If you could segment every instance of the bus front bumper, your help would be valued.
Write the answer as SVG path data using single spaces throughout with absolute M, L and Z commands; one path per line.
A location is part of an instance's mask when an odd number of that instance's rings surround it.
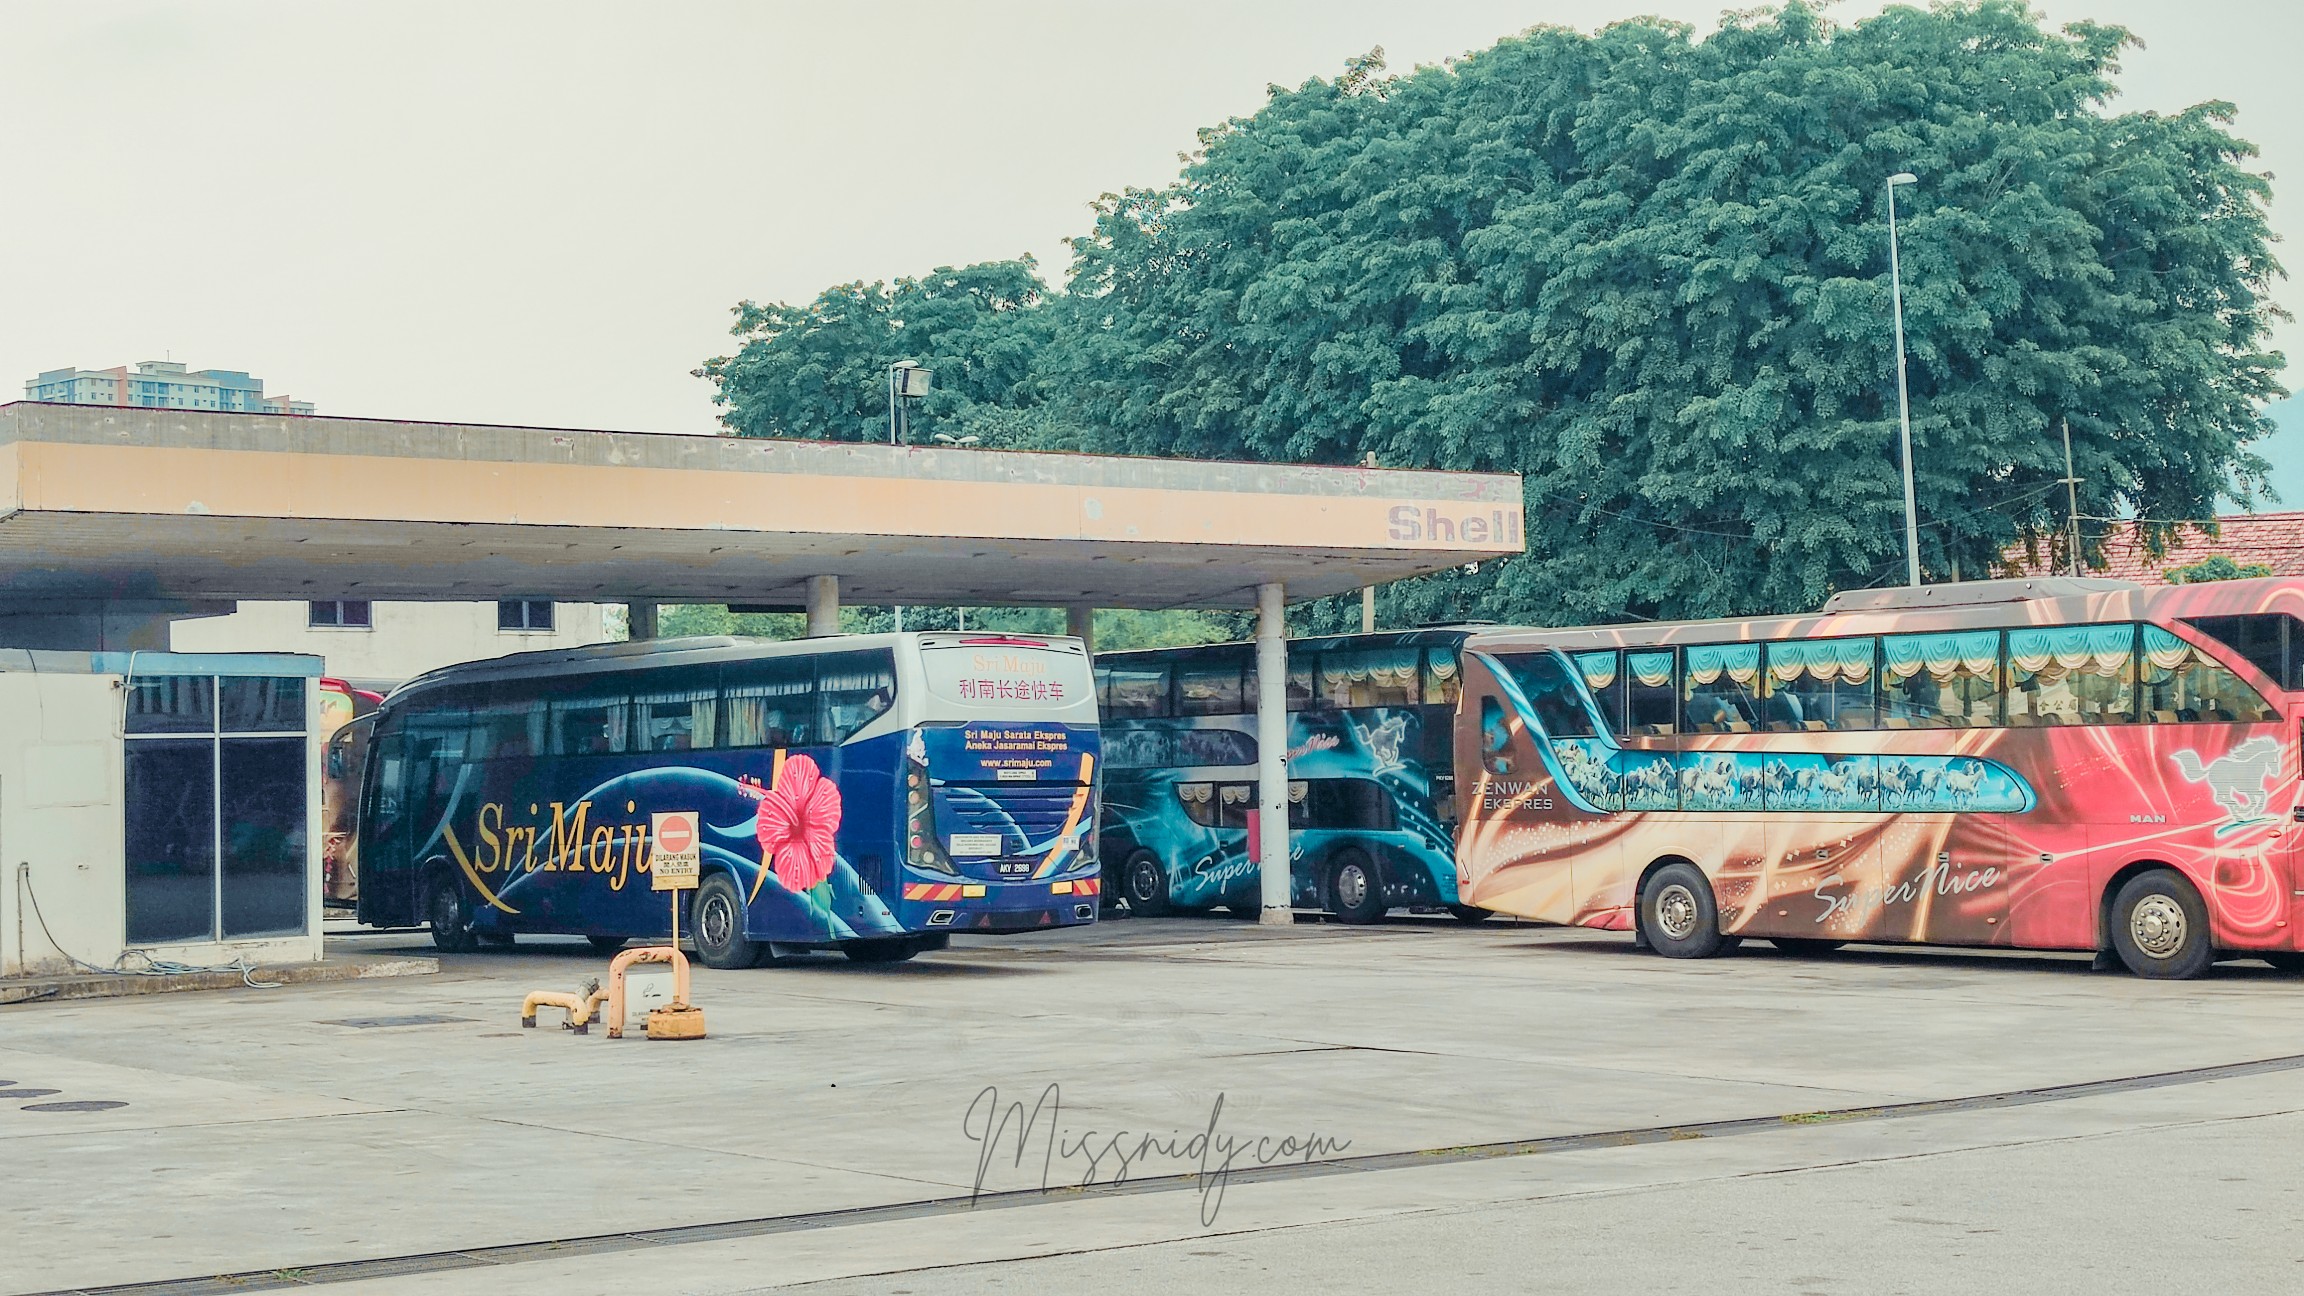
M 909 879 L 904 883 L 899 921 L 910 931 L 1014 932 L 1085 924 L 1095 921 L 1100 901 L 1101 877 L 1092 874 L 1076 878 L 1010 882 L 925 880 Z

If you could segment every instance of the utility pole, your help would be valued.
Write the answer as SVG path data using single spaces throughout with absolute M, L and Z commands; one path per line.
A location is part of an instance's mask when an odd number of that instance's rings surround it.
M 1365 585 L 1362 589 L 1362 633 L 1373 633 L 1376 628 L 1376 610 L 1375 587 Z M 1372 450 L 1364 455 L 1363 466 L 1373 470 L 1377 465 L 1377 456 Z
M 2077 509 L 2077 486 L 2080 482 L 2075 473 L 2068 416 L 2060 416 L 2067 476 L 2063 479 L 2068 491 L 2068 550 L 2071 575 L 2077 577 L 2081 575 L 2081 533 Z
M 1901 288 L 1894 190 L 1901 184 L 1917 184 L 1917 177 L 1909 173 L 1899 173 L 1888 178 L 1886 183 L 1892 274 L 1892 292 L 1901 437 L 1908 568 L 1908 585 L 1916 587 L 1922 584 L 1918 547 L 1913 457 L 1907 385 L 1904 334 L 1901 306 Z

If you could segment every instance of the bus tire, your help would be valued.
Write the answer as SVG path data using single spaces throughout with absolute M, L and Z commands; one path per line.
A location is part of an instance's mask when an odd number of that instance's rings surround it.
M 744 934 L 746 905 L 743 894 L 730 874 L 716 871 L 702 881 L 691 908 L 691 935 L 699 960 L 712 969 L 730 970 L 754 967 L 761 953 L 759 946 Z
M 1354 924 L 1374 923 L 1383 917 L 1389 907 L 1385 902 L 1381 880 L 1374 865 L 1367 855 L 1357 849 L 1348 849 L 1335 856 L 1331 864 L 1329 891 L 1332 911 L 1343 922 Z
M 1476 924 L 1481 923 L 1495 916 L 1495 911 L 1477 906 L 1461 904 L 1448 905 L 1448 911 L 1459 921 L 1468 924 Z
M 2110 916 L 2110 933 L 2114 949 L 2131 974 L 2152 979 L 2188 979 L 2205 973 L 2215 959 L 2207 913 L 2194 888 L 2180 874 L 2168 869 L 2153 869 L 2130 878 L 2115 895 Z
M 455 874 L 444 869 L 436 868 L 429 872 L 425 898 L 425 912 L 435 947 L 439 952 L 457 954 L 468 953 L 477 948 L 478 940 L 471 928 L 473 914 L 469 896 Z
M 1160 857 L 1148 849 L 1139 848 L 1128 855 L 1122 865 L 1121 874 L 1123 893 L 1132 915 L 1144 917 L 1161 916 L 1171 912 L 1167 872 Z
M 1780 953 L 1795 957 L 1815 957 L 1831 953 L 1841 948 L 1846 942 L 1836 939 L 1814 938 L 1769 937 L 1769 941 Z
M 1665 957 L 1684 959 L 1707 958 L 1721 952 L 1725 943 L 1719 924 L 1717 908 L 1711 888 L 1701 872 L 1689 863 L 1670 863 L 1649 876 L 1641 891 L 1637 913 L 1638 929 L 1650 948 Z
M 629 937 L 620 936 L 591 935 L 586 938 L 592 949 L 601 954 L 613 954 L 619 952 L 628 944 Z
M 2258 951 L 2257 956 L 2276 970 L 2291 973 L 2304 973 L 2304 952 L 2284 951 Z

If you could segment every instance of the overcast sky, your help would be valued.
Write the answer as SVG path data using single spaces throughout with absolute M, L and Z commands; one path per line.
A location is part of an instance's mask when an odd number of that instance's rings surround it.
M 738 299 L 806 299 L 825 286 L 1031 252 L 1054 277 L 1099 192 L 1170 180 L 1197 127 L 1258 108 L 1268 83 L 1295 84 L 1380 44 L 1397 70 L 1467 51 L 1539 22 L 1592 28 L 1646 12 L 1713 26 L 1722 5 L 1676 0 L 1166 0 L 1159 4 L 1033 3 L 549 4 L 111 3 L 11 0 L 0 22 L 0 401 L 38 370 L 163 358 L 248 371 L 332 414 L 690 432 L 715 428 L 709 386 L 687 371 L 730 345 L 727 308 Z M 2123 23 L 2148 43 L 2128 59 L 2122 106 L 2174 110 L 2211 97 L 2232 100 L 2266 170 L 2304 177 L 2304 5 L 2292 0 L 2050 0 L 2049 15 Z M 2275 228 L 2295 234 L 2304 196 L 2274 206 Z M 1843 21 L 1878 11 L 1878 0 L 1853 0 L 1833 10 Z M 2304 330 L 2288 325 L 2280 341 L 2300 353 Z

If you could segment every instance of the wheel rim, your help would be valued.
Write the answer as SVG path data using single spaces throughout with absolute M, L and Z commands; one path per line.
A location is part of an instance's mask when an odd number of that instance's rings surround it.
M 2181 904 L 2171 896 L 2156 894 L 2146 897 L 2131 909 L 2129 923 L 2131 939 L 2140 952 L 2150 958 L 2161 960 L 2172 958 L 2184 949 L 2188 939 L 2188 918 Z
M 1699 907 L 1693 891 L 1684 884 L 1674 883 L 1661 890 L 1656 903 L 1656 916 L 1659 927 L 1665 936 L 1674 941 L 1684 940 L 1694 933 L 1698 923 Z
M 705 897 L 696 920 L 699 939 L 706 947 L 719 948 L 727 944 L 734 929 L 733 909 L 725 895 L 717 891 Z
M 1366 902 L 1370 889 L 1365 869 L 1357 863 L 1350 863 L 1343 866 L 1339 871 L 1336 883 L 1337 899 L 1340 906 L 1345 909 L 1357 909 Z
M 1159 894 L 1159 867 L 1155 861 L 1140 858 L 1131 867 L 1129 877 L 1129 895 L 1132 901 L 1146 904 L 1156 900 Z

